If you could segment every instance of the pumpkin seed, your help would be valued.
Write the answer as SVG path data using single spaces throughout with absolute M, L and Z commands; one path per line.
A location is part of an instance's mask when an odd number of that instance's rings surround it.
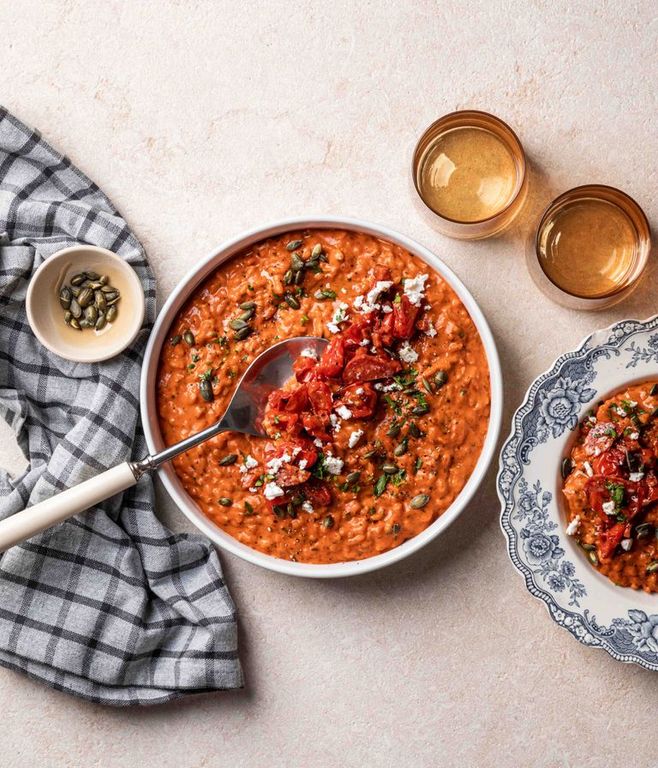
M 289 285 L 292 284 L 294 277 L 293 271 L 289 268 L 284 275 L 283 281 L 285 285 Z
M 106 320 L 108 324 L 114 322 L 118 314 L 118 310 L 116 306 L 110 306 L 107 310 L 105 314 Z
M 304 261 L 297 252 L 296 252 L 291 255 L 291 269 L 295 272 L 301 271 L 305 265 Z
M 96 300 L 94 301 L 96 308 L 100 311 L 104 311 L 107 307 L 107 302 L 105 294 L 101 290 L 96 290 L 94 295 Z
M 648 523 L 642 523 L 635 527 L 636 537 L 639 539 L 646 538 L 650 533 L 652 525 Z
M 415 438 L 420 438 L 423 434 L 415 422 L 410 422 L 408 427 L 408 431 L 411 436 Z
M 106 286 L 109 282 L 109 276 L 107 275 L 102 275 L 99 279 L 100 284 L 101 282 L 101 286 Z
M 397 535 L 401 530 L 401 525 L 398 523 L 394 523 L 391 528 L 391 531 L 393 535 Z
M 67 311 L 64 316 L 64 319 L 65 323 L 69 324 L 71 319 L 72 319 L 72 313 L 69 311 Z
M 80 328 L 83 329 L 91 327 L 91 325 L 88 320 L 83 318 L 79 322 Z
M 95 325 L 98 318 L 98 311 L 96 307 L 92 305 L 85 307 L 84 313 L 84 317 L 90 325 Z
M 254 514 L 254 509 L 252 505 L 247 501 L 244 502 L 245 511 L 245 515 L 246 515 L 250 516 Z
M 219 466 L 228 466 L 234 464 L 237 460 L 238 457 L 237 454 L 228 454 L 219 460 Z
M 77 298 L 79 295 L 82 289 L 79 287 L 71 287 L 71 292 L 73 297 Z
M 415 415 L 420 416 L 425 414 L 429 412 L 430 408 L 427 404 L 420 404 L 412 408 L 411 412 Z
M 646 572 L 650 574 L 655 572 L 658 571 L 658 561 L 652 561 L 646 568 Z
M 81 286 L 86 279 L 86 275 L 83 273 L 78 273 L 71 278 L 70 282 L 72 286 Z
M 102 330 L 105 326 L 107 323 L 107 318 L 105 314 L 105 313 L 100 312 L 98 316 L 97 320 L 95 324 L 95 329 L 98 330 Z
M 113 289 L 109 291 L 103 291 L 103 289 L 101 289 L 105 294 L 108 303 L 113 300 L 119 297 L 119 292 Z
M 293 283 L 296 285 L 300 285 L 302 281 L 303 277 L 303 273 L 300 271 L 294 273 Z
M 393 421 L 387 431 L 386 434 L 391 437 L 396 437 L 400 434 L 401 428 L 400 424 L 396 421 Z
M 319 260 L 319 258 L 322 253 L 322 245 L 318 242 L 313 248 L 311 252 L 311 255 L 314 259 L 316 256 Z
M 400 457 L 404 455 L 407 451 L 408 446 L 408 442 L 405 437 L 396 447 L 394 450 L 394 454 L 396 457 Z
M 596 553 L 595 550 L 591 550 L 587 552 L 587 556 L 590 562 L 594 565 L 598 565 L 599 561 Z
M 247 338 L 251 334 L 253 329 L 249 326 L 245 326 L 247 327 L 242 328 L 234 333 L 234 340 L 243 340 Z
M 411 500 L 410 505 L 413 509 L 420 509 L 426 506 L 430 499 L 429 495 L 424 494 L 417 495 Z
M 100 279 L 100 275 L 94 271 L 85 271 L 85 275 L 88 280 L 96 281 Z
M 80 307 L 84 308 L 90 305 L 94 300 L 94 291 L 87 287 L 86 286 L 81 292 L 77 299 L 78 303 Z
M 298 299 L 293 295 L 289 293 L 284 294 L 284 299 L 289 306 L 294 309 L 299 309 L 301 305 Z
M 573 468 L 573 463 L 570 457 L 566 457 L 562 460 L 561 467 L 561 474 L 563 479 L 566 479 L 571 472 Z
M 434 377 L 434 383 L 437 389 L 441 388 L 446 384 L 448 380 L 448 376 L 446 372 L 442 370 L 438 370 Z
M 338 296 L 335 291 L 331 289 L 324 288 L 320 289 L 316 295 L 316 297 L 324 299 L 334 299 Z
M 360 477 L 361 472 L 357 470 L 352 472 L 348 474 L 345 481 L 347 485 L 353 485 L 357 483 Z
M 333 528 L 335 524 L 335 521 L 332 515 L 326 515 L 323 519 L 322 524 L 324 528 L 329 529 Z
M 426 378 L 423 377 L 421 380 L 423 386 L 428 393 L 433 394 L 433 390 L 432 387 Z
M 180 335 L 176 335 L 171 338 L 169 342 L 171 346 L 175 346 L 179 344 L 181 341 L 181 337 Z
M 70 306 L 72 295 L 70 289 L 67 287 L 63 287 L 60 292 L 59 297 L 60 304 L 64 310 L 68 310 Z
M 115 291 L 114 287 L 111 286 L 107 284 L 104 284 L 101 288 L 100 290 L 104 293 L 114 293 Z
M 109 299 L 106 295 L 107 302 L 107 306 L 112 306 L 119 302 L 121 298 L 120 296 L 116 296 L 116 297 Z
M 233 330 L 238 331 L 247 327 L 248 323 L 241 319 L 237 318 L 229 321 L 229 327 Z
M 102 283 L 101 283 L 97 281 L 93 281 L 95 282 L 90 282 L 88 283 L 88 287 L 95 291 L 98 290 L 102 287 Z
M 239 308 L 245 311 L 251 310 L 255 310 L 257 307 L 256 303 L 252 301 L 240 303 Z
M 375 483 L 374 488 L 374 495 L 377 497 L 381 496 L 384 492 L 387 486 L 389 478 L 387 474 L 382 474 Z
M 244 320 L 246 321 L 252 318 L 255 313 L 255 309 L 251 309 L 243 311 L 243 313 L 238 316 L 238 319 Z
M 75 319 L 79 319 L 82 315 L 82 309 L 80 305 L 76 299 L 72 299 L 69 308 L 72 314 Z
M 193 333 L 189 330 L 188 330 L 183 333 L 183 339 L 185 343 L 189 346 L 194 346 L 195 344 L 195 338 Z
M 199 383 L 199 387 L 202 398 L 207 402 L 212 402 L 214 399 L 214 395 L 211 383 L 208 379 L 204 378 Z
M 73 328 L 77 330 L 81 330 L 81 326 L 78 320 L 74 317 L 72 317 L 69 322 L 69 325 Z
M 300 239 L 296 239 L 298 240 L 294 240 L 287 243 L 286 248 L 289 251 L 294 251 L 298 249 L 303 243 L 304 242 Z
M 394 475 L 399 471 L 397 466 L 393 463 L 387 462 L 382 465 L 382 470 L 385 474 L 390 475 Z

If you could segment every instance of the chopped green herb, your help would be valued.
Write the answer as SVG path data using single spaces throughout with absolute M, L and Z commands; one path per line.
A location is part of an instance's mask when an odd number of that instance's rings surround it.
M 374 495 L 377 497 L 381 496 L 384 492 L 387 486 L 389 480 L 389 476 L 383 473 L 377 480 L 374 486 Z

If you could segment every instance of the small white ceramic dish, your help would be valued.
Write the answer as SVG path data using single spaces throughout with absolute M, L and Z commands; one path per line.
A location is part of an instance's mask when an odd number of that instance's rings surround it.
M 464 509 L 484 477 L 494 454 L 500 430 L 503 403 L 501 370 L 496 346 L 487 322 L 474 299 L 454 273 L 428 249 L 408 238 L 386 227 L 354 219 L 335 217 L 311 217 L 290 219 L 252 230 L 219 246 L 189 272 L 176 287 L 160 312 L 147 346 L 141 379 L 140 398 L 141 416 L 149 450 L 155 452 L 165 447 L 158 423 L 156 396 L 156 381 L 160 351 L 168 336 L 170 326 L 180 309 L 201 282 L 223 262 L 261 240 L 293 230 L 325 228 L 337 228 L 365 233 L 398 244 L 425 262 L 443 278 L 457 294 L 473 319 L 485 347 L 491 379 L 491 415 L 483 448 L 475 469 L 453 504 L 428 528 L 399 546 L 382 554 L 362 560 L 329 564 L 297 563 L 273 557 L 248 547 L 226 533 L 205 516 L 184 489 L 171 466 L 162 467 L 159 475 L 173 500 L 190 521 L 218 546 L 250 562 L 274 571 L 291 575 L 316 578 L 344 577 L 369 572 L 401 560 L 419 549 L 446 530 Z
M 28 321 L 35 335 L 44 346 L 56 354 L 71 361 L 87 363 L 98 362 L 112 358 L 125 349 L 136 337 L 144 321 L 145 303 L 143 289 L 138 276 L 129 264 L 111 251 L 91 245 L 80 245 L 64 249 L 47 258 L 36 271 L 29 284 L 26 297 L 26 308 Z M 109 276 L 111 285 L 121 292 L 116 321 L 99 331 L 92 329 L 76 330 L 64 323 L 64 312 L 59 301 L 59 293 L 63 283 L 68 283 L 73 274 L 88 270 Z
M 569 452 L 577 425 L 594 404 L 631 384 L 658 378 L 658 321 L 658 317 L 645 321 L 625 320 L 586 338 L 578 348 L 559 357 L 550 369 L 533 382 L 513 419 L 512 431 L 501 452 L 498 491 L 502 506 L 501 525 L 506 537 L 510 558 L 523 577 L 530 593 L 545 603 L 553 620 L 587 646 L 602 648 L 619 661 L 636 663 L 648 669 L 658 670 L 658 595 L 617 586 L 591 566 L 574 540 L 565 534 L 565 511 L 561 502 L 561 461 Z

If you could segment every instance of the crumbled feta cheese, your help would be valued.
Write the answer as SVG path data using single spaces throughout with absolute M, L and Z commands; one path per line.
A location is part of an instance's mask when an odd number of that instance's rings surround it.
M 252 469 L 258 466 L 258 462 L 254 458 L 249 455 L 248 454 L 245 458 L 243 463 L 240 467 L 240 472 L 244 474 L 248 472 L 248 470 Z
M 644 472 L 635 472 L 629 474 L 629 480 L 632 482 L 638 482 L 642 480 L 644 476 Z
M 393 281 L 378 281 L 373 288 L 369 291 L 365 297 L 362 295 L 355 297 L 353 304 L 354 308 L 361 313 L 366 314 L 381 309 L 381 304 L 377 302 L 379 296 L 393 285 Z
M 364 338 L 360 343 L 359 345 L 362 347 L 366 347 L 370 343 L 368 339 L 366 338 Z
M 301 452 L 302 448 L 298 446 L 295 446 L 292 451 L 292 457 L 295 458 Z
M 436 328 L 430 323 L 428 328 L 425 332 L 426 335 L 431 338 L 435 337 L 437 334 Z
M 415 363 L 418 359 L 418 355 L 415 351 L 411 346 L 407 340 L 402 345 L 398 351 L 399 356 L 401 360 L 406 363 Z
M 268 474 L 276 475 L 279 471 L 282 465 L 286 463 L 290 463 L 291 457 L 288 453 L 284 453 L 281 457 L 277 457 L 273 458 L 266 463 L 266 466 L 268 470 Z
M 585 461 L 583 464 L 583 468 L 588 476 L 591 477 L 594 475 L 593 469 L 589 461 Z
M 330 474 L 335 475 L 339 475 L 342 470 L 344 462 L 340 459 L 329 454 L 324 457 L 324 467 Z
M 615 502 L 611 500 L 602 504 L 602 508 L 605 514 L 610 515 L 614 515 L 616 510 Z
M 632 409 L 636 408 L 638 404 L 637 401 L 628 400 L 628 406 L 631 410 Z
M 381 306 L 381 311 L 386 314 L 393 312 L 393 310 L 392 306 L 388 304 L 385 304 Z
M 394 391 L 399 391 L 401 388 L 397 383 L 393 382 L 389 384 L 385 385 L 380 382 L 374 383 L 374 388 L 378 391 L 385 393 L 388 393 Z
M 330 419 L 334 432 L 336 433 L 340 432 L 342 427 L 341 422 L 337 415 L 333 413 L 330 414 Z
M 621 540 L 621 546 L 624 551 L 628 551 L 631 549 L 632 543 L 632 539 L 628 538 Z
M 349 448 L 354 448 L 358 443 L 364 433 L 364 430 L 357 429 L 352 432 L 348 440 L 348 444 Z
M 304 501 L 302 504 L 302 508 L 305 512 L 309 513 L 313 513 L 314 509 L 310 501 Z
M 349 419 L 352 417 L 352 413 L 350 409 L 343 405 L 339 405 L 336 409 L 337 414 L 342 419 Z
M 308 463 L 309 462 L 305 459 L 301 459 L 298 465 L 299 467 L 299 469 L 304 470 L 306 467 Z
M 272 276 L 266 269 L 262 269 L 260 275 L 266 279 L 271 282 L 274 282 L 274 278 Z
M 364 389 L 363 387 L 358 387 L 356 390 L 356 394 L 359 395 L 363 395 L 365 390 Z
M 576 534 L 579 528 L 580 524 L 580 516 L 577 515 L 568 525 L 566 529 L 567 535 L 572 536 Z
M 314 445 L 319 448 L 321 449 L 323 448 L 323 444 L 321 440 L 317 438 L 316 437 L 313 441 Z
M 425 282 L 429 279 L 429 274 L 423 274 L 411 279 L 404 280 L 404 292 L 411 303 L 415 306 L 420 306 L 422 300 L 425 292 Z
M 639 438 L 639 434 L 638 432 L 634 432 L 628 435 L 631 440 L 638 440 Z
M 258 488 L 256 487 L 250 487 L 249 489 L 250 493 L 256 493 L 258 492 Z
M 331 333 L 336 334 L 340 332 L 340 330 L 339 326 L 332 322 L 328 322 L 326 325 L 328 329 Z
M 264 494 L 267 500 L 271 500 L 284 495 L 283 489 L 274 482 L 270 482 L 265 485 L 264 490 Z
M 300 353 L 301 357 L 304 357 L 314 359 L 318 359 L 318 355 L 317 355 L 316 351 L 310 348 L 305 348 Z

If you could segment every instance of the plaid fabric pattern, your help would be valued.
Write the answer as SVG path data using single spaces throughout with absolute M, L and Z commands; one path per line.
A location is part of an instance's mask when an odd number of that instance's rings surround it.
M 0 471 L 0 519 L 20 510 L 132 457 L 145 455 L 146 447 L 138 416 L 138 384 L 144 347 L 155 313 L 155 282 L 141 246 L 106 196 L 63 156 L 5 110 L 0 107 L 0 414 L 13 429 L 30 466 L 15 480 Z M 242 675 L 237 653 L 236 609 L 223 581 L 218 556 L 207 540 L 197 536 L 173 535 L 155 518 L 152 482 L 145 477 L 134 488 L 9 550 L 0 560 L 0 665 L 21 671 L 53 687 L 94 701 L 116 705 L 157 703 L 188 693 L 242 687 Z M 141 279 L 147 300 L 146 324 L 133 346 L 115 359 L 99 364 L 79 364 L 60 359 L 41 346 L 29 329 L 23 304 L 29 279 L 41 262 L 54 252 L 80 242 L 106 247 L 129 261 Z

